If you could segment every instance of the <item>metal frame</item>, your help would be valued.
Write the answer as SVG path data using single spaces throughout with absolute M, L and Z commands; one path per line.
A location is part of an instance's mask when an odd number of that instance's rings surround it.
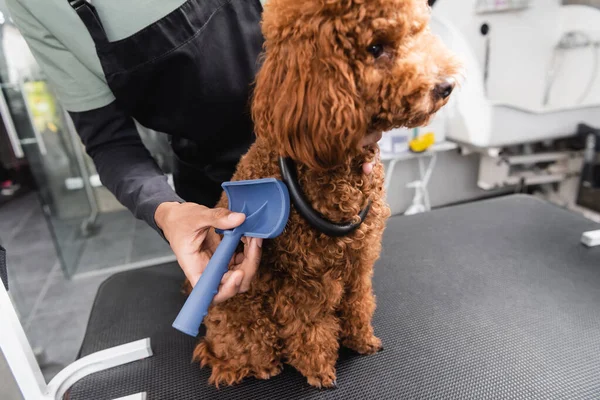
M 96 224 L 99 213 L 99 207 L 90 180 L 90 175 L 81 150 L 81 141 L 71 118 L 67 111 L 63 111 L 64 119 L 66 123 L 66 129 L 72 144 L 75 157 L 83 180 L 83 184 L 90 207 L 90 215 L 83 220 L 80 229 L 84 237 L 89 235 L 93 230 L 93 228 Z
M 15 157 L 20 159 L 24 158 L 25 155 L 12 118 L 4 92 L 4 85 L 0 85 L 0 116 L 2 119 L 6 128 L 7 134 L 13 150 Z
M 418 158 L 419 170 L 419 179 L 415 181 L 411 182 L 406 185 L 406 188 L 414 189 L 415 193 L 411 204 L 404 214 L 407 215 L 412 215 L 431 211 L 431 203 L 427 187 L 436 164 L 437 158 L 437 153 L 432 153 L 427 168 L 425 168 L 423 157 Z
M 35 142 L 31 141 L 30 143 L 35 143 L 37 144 L 42 155 L 47 155 L 47 149 L 45 143 L 41 134 L 38 130 L 35 121 L 29 102 L 29 99 L 25 90 L 25 82 L 21 80 L 18 85 L 25 107 L 31 126 L 33 132 L 35 137 Z
M 497 188 L 525 185 L 543 185 L 553 183 L 564 183 L 572 177 L 577 176 L 581 170 L 582 158 L 581 152 L 569 151 L 503 156 L 497 151 L 491 152 L 487 151 L 480 151 L 480 163 L 478 185 L 482 190 L 491 190 Z M 540 163 L 551 164 L 542 168 L 515 170 L 512 168 L 520 165 L 523 166 L 534 165 Z
M 94 353 L 80 359 L 60 371 L 47 385 L 37 361 L 33 350 L 28 340 L 4 285 L 0 284 L 0 347 L 12 372 L 25 400 L 55 400 L 62 399 L 64 394 L 74 383 L 90 374 L 153 356 L 149 338 L 115 347 Z M 143 400 L 147 397 L 145 393 L 137 393 L 118 400 Z
M 387 172 L 385 178 L 384 186 L 386 193 L 389 192 L 389 188 L 391 187 L 392 180 L 395 167 L 398 162 L 414 159 L 421 159 L 424 157 L 430 157 L 435 154 L 448 151 L 455 150 L 458 148 L 458 144 L 451 142 L 442 142 L 432 145 L 427 151 L 420 153 L 413 153 L 408 151 L 406 152 L 395 154 L 387 153 L 382 153 L 381 158 L 382 161 L 389 161 Z

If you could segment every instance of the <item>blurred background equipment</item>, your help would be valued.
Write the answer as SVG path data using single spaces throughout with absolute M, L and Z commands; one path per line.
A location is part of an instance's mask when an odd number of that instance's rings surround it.
M 507 190 L 531 193 L 595 219 L 600 208 L 593 179 L 597 166 L 598 149 L 590 144 L 600 126 L 600 80 L 598 76 L 600 41 L 600 1 L 550 1 L 546 2 L 495 0 L 472 0 L 458 3 L 441 0 L 434 7 L 435 29 L 446 42 L 462 55 L 466 63 L 466 78 L 456 96 L 452 111 L 444 117 L 447 138 L 458 144 L 463 155 L 476 155 L 479 160 L 477 186 L 490 193 Z

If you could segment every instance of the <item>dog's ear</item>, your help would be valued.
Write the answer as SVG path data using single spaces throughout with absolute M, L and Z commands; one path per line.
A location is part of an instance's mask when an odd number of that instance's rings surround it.
M 334 35 L 322 26 L 320 32 L 307 34 L 304 38 L 289 37 L 267 40 L 263 57 L 263 65 L 257 77 L 252 107 L 254 122 L 257 136 L 268 140 L 270 145 L 276 148 L 282 156 L 287 156 L 316 170 L 325 170 L 342 164 L 357 151 L 360 139 L 366 134 L 367 123 L 351 66 L 342 49 L 334 44 Z

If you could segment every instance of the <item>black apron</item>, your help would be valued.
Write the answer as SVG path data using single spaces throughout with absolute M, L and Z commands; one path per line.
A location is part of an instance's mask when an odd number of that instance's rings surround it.
M 176 10 L 131 36 L 114 42 L 109 42 L 94 6 L 82 0 L 69 0 L 92 36 L 108 85 L 114 94 L 117 104 L 145 127 L 170 134 L 175 157 L 174 181 L 177 193 L 185 200 L 213 207 L 221 193 L 221 183 L 230 179 L 240 158 L 248 149 L 254 140 L 253 126 L 250 114 L 250 88 L 258 68 L 258 57 L 262 49 L 263 39 L 260 29 L 262 7 L 259 0 L 189 0 Z

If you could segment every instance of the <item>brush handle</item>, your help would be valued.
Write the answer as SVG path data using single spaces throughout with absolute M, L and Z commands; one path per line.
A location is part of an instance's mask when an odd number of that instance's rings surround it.
M 217 294 L 222 278 L 229 268 L 229 263 L 242 237 L 240 233 L 229 231 L 225 231 L 224 236 L 201 276 L 178 315 L 172 326 L 176 329 L 193 337 L 197 336 L 201 324 L 215 295 Z

